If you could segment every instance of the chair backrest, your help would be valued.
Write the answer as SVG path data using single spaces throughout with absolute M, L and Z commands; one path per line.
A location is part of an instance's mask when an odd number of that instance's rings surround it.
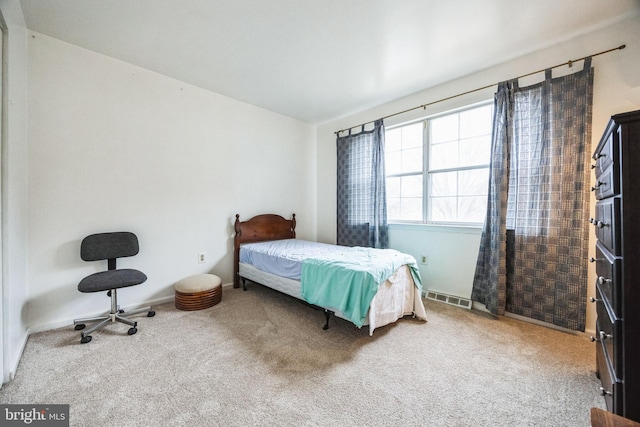
M 82 240 L 81 247 L 81 258 L 85 261 L 90 261 L 107 260 L 137 255 L 139 251 L 139 246 L 137 237 L 134 233 L 128 232 L 111 232 L 109 233 L 101 233 L 89 235 Z

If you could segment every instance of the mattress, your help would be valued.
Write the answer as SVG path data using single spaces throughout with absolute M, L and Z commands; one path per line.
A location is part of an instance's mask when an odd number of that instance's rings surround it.
M 302 261 L 306 258 L 334 253 L 339 251 L 339 246 L 297 239 L 285 239 L 272 241 L 253 243 L 245 243 L 240 246 L 240 254 L 239 259 L 240 263 L 250 264 L 263 271 L 283 277 L 295 280 L 300 280 L 301 276 L 301 269 Z

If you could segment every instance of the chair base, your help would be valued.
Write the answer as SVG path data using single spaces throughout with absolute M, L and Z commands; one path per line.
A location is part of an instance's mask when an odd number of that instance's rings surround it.
M 126 324 L 132 327 L 128 331 L 128 335 L 134 335 L 137 331 L 137 322 L 130 319 L 127 317 L 147 311 L 147 317 L 151 317 L 155 316 L 155 312 L 153 311 L 151 306 L 142 307 L 126 312 L 120 310 L 117 301 L 117 289 L 111 289 L 108 293 L 111 298 L 111 311 L 102 316 L 83 318 L 74 320 L 75 330 L 83 330 L 87 322 L 98 322 L 81 333 L 81 343 L 86 343 L 90 342 L 92 338 L 90 334 L 95 331 L 106 327 L 108 323 L 118 322 Z

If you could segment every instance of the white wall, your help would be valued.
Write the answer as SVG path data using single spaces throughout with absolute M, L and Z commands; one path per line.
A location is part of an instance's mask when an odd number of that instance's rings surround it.
M 468 227 L 443 227 L 402 224 L 403 225 L 391 225 L 389 233 L 390 247 L 412 255 L 416 258 L 424 283 L 424 288 L 442 293 L 466 298 L 470 298 L 470 285 L 474 276 L 477 251 L 465 249 L 479 247 L 481 229 Z M 421 261 L 423 255 L 426 256 L 426 264 Z
M 83 276 L 107 267 L 99 263 L 85 263 L 79 259 L 80 240 L 86 235 L 103 231 L 131 230 L 139 236 L 141 253 L 118 264 L 143 270 L 149 278 L 144 285 L 121 290 L 118 295 L 123 306 L 151 301 L 163 301 L 174 295 L 173 283 L 190 274 L 212 272 L 220 276 L 225 284 L 232 281 L 232 225 L 237 212 L 243 220 L 259 213 L 297 214 L 299 236 L 315 240 L 316 220 L 316 138 L 315 127 L 151 72 L 37 33 L 29 33 L 29 149 L 28 153 L 29 205 L 29 302 L 28 323 L 33 331 L 69 324 L 73 318 L 108 309 L 106 294 L 80 294 L 75 286 Z M 206 251 L 207 263 L 198 265 L 197 253 Z
M 0 0 L 0 10 L 7 26 L 4 77 L 7 92 L 3 94 L 3 106 L 4 126 L 2 130 L 2 241 L 2 307 L 0 316 L 2 320 L 2 381 L 6 382 L 15 371 L 23 348 L 27 338 L 28 321 L 26 311 L 28 295 L 27 282 L 27 174 L 26 170 L 27 160 L 27 35 L 21 9 L 18 0 Z
M 593 58 L 595 71 L 592 145 L 595 149 L 610 115 L 640 108 L 640 43 L 640 16 L 598 29 L 587 35 L 563 42 L 539 52 L 488 69 L 354 115 L 323 124 L 318 127 L 318 240 L 335 243 L 336 225 L 336 164 L 335 131 L 350 127 L 410 108 L 458 94 L 531 72 L 625 44 L 626 49 Z M 474 269 L 478 250 L 480 234 L 431 226 L 422 228 L 393 227 L 390 232 L 390 243 L 418 258 L 422 254 L 433 254 L 425 267 L 421 266 L 425 287 L 465 298 L 470 297 Z M 384 121 L 389 125 L 492 98 L 495 87 L 460 97 Z M 589 304 L 587 316 L 587 331 L 595 329 L 595 312 Z M 589 264 L 588 292 L 590 296 L 594 294 L 595 273 Z M 562 69 L 554 71 L 554 76 L 568 71 Z

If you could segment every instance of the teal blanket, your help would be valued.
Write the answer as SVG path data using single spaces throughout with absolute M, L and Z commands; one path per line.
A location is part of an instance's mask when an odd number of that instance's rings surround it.
M 366 318 L 369 307 L 378 289 L 379 285 L 389 278 L 395 271 L 403 265 L 408 265 L 416 286 L 421 294 L 422 284 L 418 267 L 415 259 L 411 256 L 392 249 L 378 249 L 359 247 L 344 247 L 337 253 L 308 258 L 303 261 L 301 271 L 301 289 L 303 298 L 309 303 L 331 310 L 340 311 L 358 327 L 362 326 Z

